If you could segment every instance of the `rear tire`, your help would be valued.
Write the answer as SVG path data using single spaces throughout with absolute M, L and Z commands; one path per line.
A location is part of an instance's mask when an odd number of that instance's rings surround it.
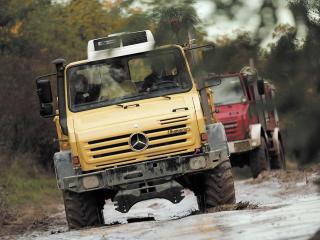
M 78 193 L 73 192 L 69 191 L 63 191 L 63 196 L 65 208 L 67 222 L 70 229 L 78 229 L 83 228 L 89 226 L 98 226 L 104 224 L 102 211 L 104 204 L 104 199 L 103 195 L 98 192 Z
M 260 173 L 264 171 L 270 170 L 270 163 L 268 150 L 266 142 L 264 138 L 262 136 L 261 139 L 261 143 L 260 147 L 250 152 L 249 160 L 250 162 L 250 166 L 253 178 L 257 178 Z
M 212 170 L 208 171 L 209 172 L 204 173 L 204 200 L 203 198 L 204 210 L 221 205 L 228 204 L 232 204 L 236 202 L 235 196 L 234 181 L 231 169 L 231 165 L 229 161 L 226 161 L 221 164 Z

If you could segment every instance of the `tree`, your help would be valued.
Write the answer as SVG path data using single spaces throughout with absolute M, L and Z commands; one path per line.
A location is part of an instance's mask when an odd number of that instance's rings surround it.
M 205 34 L 202 29 L 200 20 L 195 9 L 193 5 L 195 1 L 193 0 L 185 0 L 177 2 L 174 2 L 166 0 L 157 1 L 151 0 L 145 0 L 141 2 L 145 4 L 149 7 L 151 13 L 149 17 L 154 26 L 155 37 L 158 45 L 169 44 L 167 43 L 176 44 L 185 44 L 190 42 L 188 41 L 196 37 L 197 43 L 201 43 L 203 40 Z

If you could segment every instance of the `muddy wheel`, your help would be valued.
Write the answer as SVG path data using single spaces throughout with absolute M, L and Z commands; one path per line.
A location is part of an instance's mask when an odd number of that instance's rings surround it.
M 265 139 L 262 136 L 261 139 L 261 143 L 260 147 L 250 152 L 249 160 L 250 162 L 250 166 L 253 178 L 256 178 L 262 172 L 268 170 L 270 170 L 270 162 L 269 157 L 268 150 Z
M 67 221 L 70 229 L 77 229 L 89 226 L 98 226 L 103 224 L 103 216 L 102 212 L 104 203 L 103 195 L 92 192 L 88 193 L 76 193 L 69 191 L 63 191 L 63 196 L 64 202 Z
M 227 204 L 231 204 L 235 203 L 235 196 L 234 181 L 231 169 L 231 165 L 229 161 L 226 161 L 218 166 L 212 170 L 204 173 L 204 182 L 205 186 L 203 204 L 204 202 L 204 210 L 221 205 Z
M 286 169 L 286 165 L 285 158 L 284 150 L 282 144 L 282 143 L 280 140 L 279 147 L 279 151 L 277 155 L 271 157 L 271 168 L 274 169 Z

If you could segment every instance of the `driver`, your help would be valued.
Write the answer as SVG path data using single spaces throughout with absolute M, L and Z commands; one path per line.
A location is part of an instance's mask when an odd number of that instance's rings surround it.
M 164 67 L 163 63 L 159 62 L 155 63 L 151 63 L 151 68 L 152 72 L 146 77 L 145 78 L 143 83 L 141 87 L 141 91 L 147 91 L 153 86 L 159 82 L 161 82 L 164 76 L 166 76 L 165 68 Z

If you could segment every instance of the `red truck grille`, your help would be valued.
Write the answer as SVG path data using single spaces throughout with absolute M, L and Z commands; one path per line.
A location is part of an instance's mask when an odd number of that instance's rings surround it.
M 243 124 L 242 121 L 237 121 L 237 119 L 235 118 L 231 119 L 231 118 L 227 119 L 223 119 L 222 122 L 224 126 L 228 141 L 232 141 L 241 140 L 245 138 L 245 132 L 243 128 Z
M 230 134 L 235 134 L 237 131 L 238 123 L 235 121 L 231 121 L 229 122 L 224 122 L 223 124 L 227 135 Z

